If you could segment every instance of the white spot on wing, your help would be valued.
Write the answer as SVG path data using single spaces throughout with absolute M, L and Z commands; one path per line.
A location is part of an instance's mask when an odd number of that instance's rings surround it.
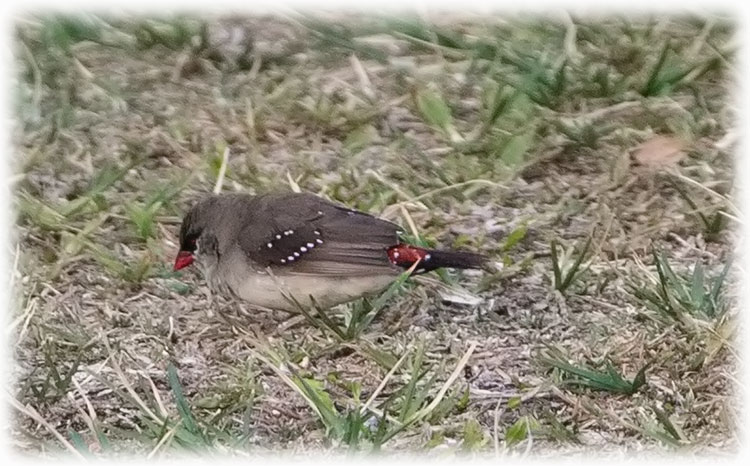
M 430 260 L 431 256 L 430 254 L 426 254 L 424 258 L 425 261 Z
M 303 252 L 307 252 L 307 248 L 305 246 L 301 246 L 303 247 L 300 247 L 300 251 Z
M 275 235 L 276 239 L 281 239 L 281 235 L 279 234 L 277 234 Z
M 320 239 L 316 239 L 316 242 L 319 244 L 323 244 L 323 241 Z
M 268 244 L 267 242 L 267 247 L 269 248 L 273 248 L 271 247 L 273 246 L 271 242 L 269 242 Z
M 281 259 L 280 261 L 282 264 L 287 262 L 286 261 L 285 259 Z
M 300 254 L 297 252 L 295 252 L 292 254 L 296 257 L 300 257 Z
M 294 261 L 294 256 L 289 256 L 288 255 L 287 260 L 291 262 L 292 261 Z
M 307 245 L 308 248 L 313 248 L 315 245 L 312 243 L 308 242 Z
M 321 234 L 320 231 L 316 230 L 315 229 L 314 234 L 319 236 Z

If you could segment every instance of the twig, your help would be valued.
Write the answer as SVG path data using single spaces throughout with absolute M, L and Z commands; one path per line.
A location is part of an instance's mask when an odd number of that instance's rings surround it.
M 229 157 L 230 153 L 229 147 L 227 146 L 224 151 L 222 161 L 219 172 L 213 192 L 215 194 L 219 194 L 222 188 L 227 167 Z
M 417 228 L 411 216 L 403 204 L 400 204 L 399 207 L 404 218 L 409 226 L 412 234 L 415 238 L 420 238 L 419 233 Z
M 127 391 L 139 407 L 141 409 L 151 418 L 158 423 L 163 422 L 145 403 L 139 396 L 128 381 L 118 362 L 116 357 L 114 357 L 112 350 L 106 337 L 103 340 L 112 362 L 112 367 Z
M 364 411 L 368 409 L 370 405 L 380 393 L 394 373 L 398 369 L 405 359 L 408 353 L 406 351 L 393 367 L 386 375 L 373 393 L 360 410 L 360 413 L 364 413 Z
M 23 314 L 11 323 L 6 332 L 9 336 L 12 332 L 23 319 L 23 323 L 24 322 L 16 342 L 20 343 L 23 339 L 27 330 L 30 320 L 36 311 L 38 299 L 35 297 L 30 299 Z
M 160 440 L 157 444 L 147 456 L 146 460 L 150 460 L 166 442 L 170 441 L 178 429 L 181 425 L 181 423 L 176 423 Z
M 579 58 L 581 54 L 578 51 L 576 47 L 576 42 L 577 28 L 568 11 L 563 11 L 562 15 L 566 30 L 564 40 L 564 50 L 568 58 L 575 60 Z
M 693 179 L 681 174 L 675 170 L 670 173 L 676 177 L 686 182 L 694 185 L 702 189 L 712 196 L 726 202 L 728 207 L 729 207 L 734 211 L 737 216 L 741 215 L 741 210 L 730 201 L 729 197 L 721 194 Z M 733 220 L 741 224 L 745 224 L 738 217 L 721 211 L 718 212 Z
M 15 277 L 18 271 L 18 265 L 20 254 L 20 242 L 17 242 L 16 245 L 13 263 L 10 276 L 8 289 L 12 292 L 15 282 Z
M 378 181 L 394 190 L 398 194 L 403 198 L 407 200 L 406 202 L 414 202 L 416 198 L 414 198 L 400 188 L 399 186 L 383 177 L 383 175 L 372 169 L 366 169 L 365 174 L 373 177 Z M 422 205 L 421 208 L 427 210 L 426 206 Z
M 442 192 L 447 191 L 469 185 L 476 184 L 480 184 L 496 188 L 500 188 L 504 189 L 508 186 L 485 179 L 473 179 L 462 182 L 453 184 L 428 191 L 415 197 L 404 196 L 407 200 L 398 202 L 390 205 L 383 210 L 382 214 L 384 217 L 388 217 L 387 213 L 403 204 L 414 203 L 420 200 Z M 423 207 L 427 207 L 422 204 Z
M 362 64 L 355 54 L 350 55 L 350 61 L 356 75 L 357 75 L 362 93 L 369 99 L 372 101 L 374 101 L 376 97 L 374 92 L 372 88 L 372 85 L 366 72 Z
M 453 383 L 458 377 L 479 343 L 472 341 L 469 348 L 459 362 L 454 370 L 429 405 L 415 413 L 412 418 L 404 423 L 408 424 L 420 419 L 430 413 L 441 401 L 447 391 Z
M 298 184 L 296 180 L 293 179 L 289 171 L 287 171 L 286 174 L 287 179 L 290 186 L 293 192 L 297 193 L 301 193 L 301 189 Z
M 164 419 L 169 415 L 162 401 L 157 388 L 152 380 L 148 374 L 144 374 L 150 385 L 153 394 L 161 415 Z

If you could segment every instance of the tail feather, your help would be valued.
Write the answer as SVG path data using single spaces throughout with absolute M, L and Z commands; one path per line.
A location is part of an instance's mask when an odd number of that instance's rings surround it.
M 456 268 L 460 269 L 479 268 L 487 261 L 487 257 L 480 254 L 456 251 L 438 250 L 425 249 L 401 243 L 388 249 L 388 255 L 392 263 L 406 269 L 410 268 L 416 261 L 421 261 L 414 273 L 425 273 L 440 268 Z

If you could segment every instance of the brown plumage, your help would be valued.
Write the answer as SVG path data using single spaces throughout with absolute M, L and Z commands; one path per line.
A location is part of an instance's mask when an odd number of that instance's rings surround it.
M 380 291 L 416 261 L 420 260 L 417 271 L 424 272 L 440 267 L 477 268 L 485 261 L 483 256 L 471 253 L 428 250 L 399 243 L 400 228 L 395 224 L 328 201 L 311 194 L 284 193 L 255 196 L 240 194 L 212 195 L 198 202 L 184 218 L 180 232 L 180 251 L 175 262 L 175 271 L 188 266 L 195 256 L 203 264 L 210 287 L 235 295 L 253 304 L 270 308 L 291 310 L 295 307 L 284 294 L 290 295 L 303 304 L 310 305 L 312 297 L 318 305 L 328 307 L 355 299 L 363 295 Z

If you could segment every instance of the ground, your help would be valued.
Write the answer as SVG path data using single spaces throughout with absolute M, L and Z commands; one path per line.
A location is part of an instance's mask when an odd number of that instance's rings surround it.
M 735 282 L 731 261 L 740 219 L 734 203 L 732 156 L 736 143 L 734 24 L 723 16 L 628 17 L 403 15 L 398 17 L 286 14 L 275 16 L 183 17 L 29 16 L 18 20 L 14 34 L 14 237 L 11 287 L 15 296 L 8 332 L 14 358 L 11 437 L 15 448 L 31 455 L 175 455 L 185 451 L 251 454 L 273 451 L 350 451 L 557 455 L 591 451 L 729 453 L 737 449 L 734 381 L 737 374 Z M 330 310 L 302 310 L 296 314 L 255 309 L 208 292 L 199 270 L 172 271 L 179 223 L 192 202 L 214 189 L 255 193 L 290 190 L 309 191 L 402 224 L 412 242 L 484 253 L 491 258 L 484 270 L 432 273 L 397 283 L 385 295 Z

